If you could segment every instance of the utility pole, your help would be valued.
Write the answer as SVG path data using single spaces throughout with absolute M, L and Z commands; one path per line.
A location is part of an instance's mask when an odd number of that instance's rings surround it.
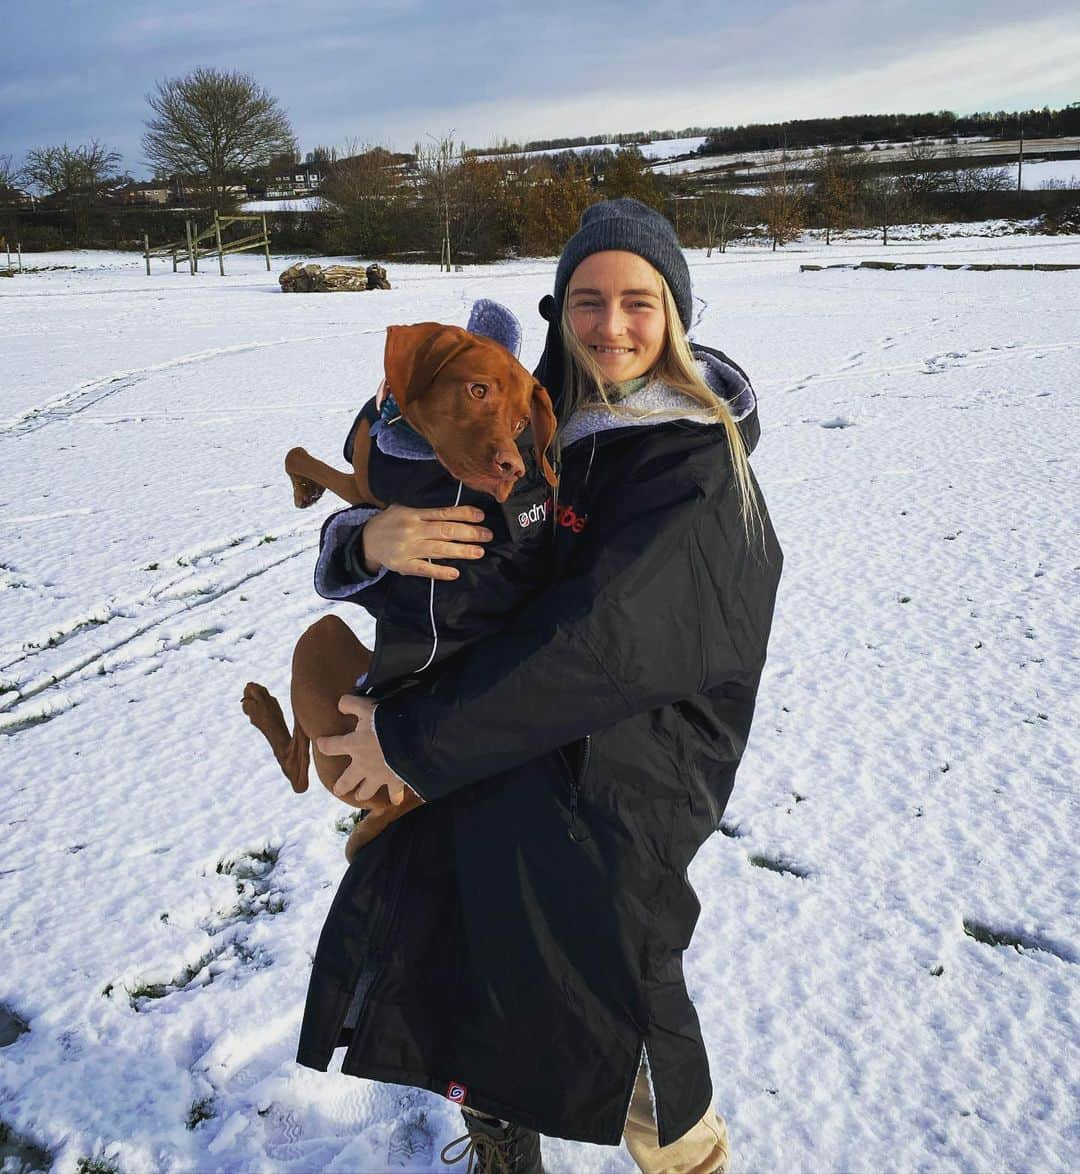
M 1023 157 L 1024 135 L 1023 126 L 1021 122 L 1019 137 L 1019 150 L 1017 180 L 1017 190 L 1018 194 L 1022 192 L 1022 177 Z

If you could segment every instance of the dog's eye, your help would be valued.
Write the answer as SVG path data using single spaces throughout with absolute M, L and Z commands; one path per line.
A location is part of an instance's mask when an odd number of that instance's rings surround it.
M 486 396 L 488 389 L 486 385 L 478 383 L 470 383 L 468 386 L 468 392 L 473 398 L 482 399 Z
M 518 421 L 515 427 L 515 435 L 521 434 L 525 429 L 529 421 L 528 417 L 524 417 Z

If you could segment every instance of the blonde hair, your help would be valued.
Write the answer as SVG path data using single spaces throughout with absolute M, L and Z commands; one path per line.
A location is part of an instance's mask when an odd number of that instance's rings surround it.
M 665 316 L 665 346 L 657 362 L 647 375 L 684 394 L 698 405 L 698 416 L 705 422 L 724 426 L 730 450 L 744 528 L 749 538 L 752 529 L 763 530 L 761 513 L 748 460 L 747 448 L 726 400 L 709 387 L 699 370 L 680 318 L 674 297 L 664 277 L 654 269 L 661 286 L 661 298 Z M 610 396 L 611 387 L 589 350 L 578 338 L 572 326 L 568 296 L 564 299 L 560 325 L 564 348 L 564 422 L 580 407 L 602 404 L 615 413 L 634 419 L 653 418 L 683 418 L 686 412 L 681 408 L 635 409 Z

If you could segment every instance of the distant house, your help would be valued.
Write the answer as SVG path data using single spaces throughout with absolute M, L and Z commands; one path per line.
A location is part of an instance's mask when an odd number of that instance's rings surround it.
M 172 194 L 169 183 L 163 180 L 137 182 L 133 181 L 125 184 L 111 193 L 113 199 L 125 204 L 136 205 L 164 205 L 170 202 Z
M 31 207 L 35 204 L 34 198 L 23 190 L 8 185 L 0 184 L 0 207 L 8 208 Z
M 286 199 L 317 194 L 324 179 L 324 166 L 321 162 L 295 163 L 289 172 L 273 176 L 266 181 L 265 199 Z

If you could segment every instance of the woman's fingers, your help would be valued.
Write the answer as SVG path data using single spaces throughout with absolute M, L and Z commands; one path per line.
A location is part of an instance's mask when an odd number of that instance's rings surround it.
M 366 522 L 364 534 L 364 554 L 371 562 L 396 572 L 446 580 L 455 579 L 457 575 L 434 570 L 422 561 L 430 558 L 473 559 L 484 556 L 481 544 L 493 538 L 492 530 L 476 523 L 483 522 L 484 512 L 476 507 L 448 507 L 436 509 L 416 509 L 400 506 L 391 506 Z
M 483 557 L 485 553 L 483 547 L 443 541 L 430 541 L 425 551 L 425 557 L 436 558 L 478 559 Z
M 414 511 L 427 520 L 459 522 L 483 523 L 485 515 L 483 510 L 478 507 L 466 506 L 458 506 L 433 509 L 421 509 Z
M 403 564 L 398 573 L 411 576 L 424 577 L 440 581 L 453 581 L 459 577 L 460 572 L 455 568 L 419 559 L 415 559 Z

